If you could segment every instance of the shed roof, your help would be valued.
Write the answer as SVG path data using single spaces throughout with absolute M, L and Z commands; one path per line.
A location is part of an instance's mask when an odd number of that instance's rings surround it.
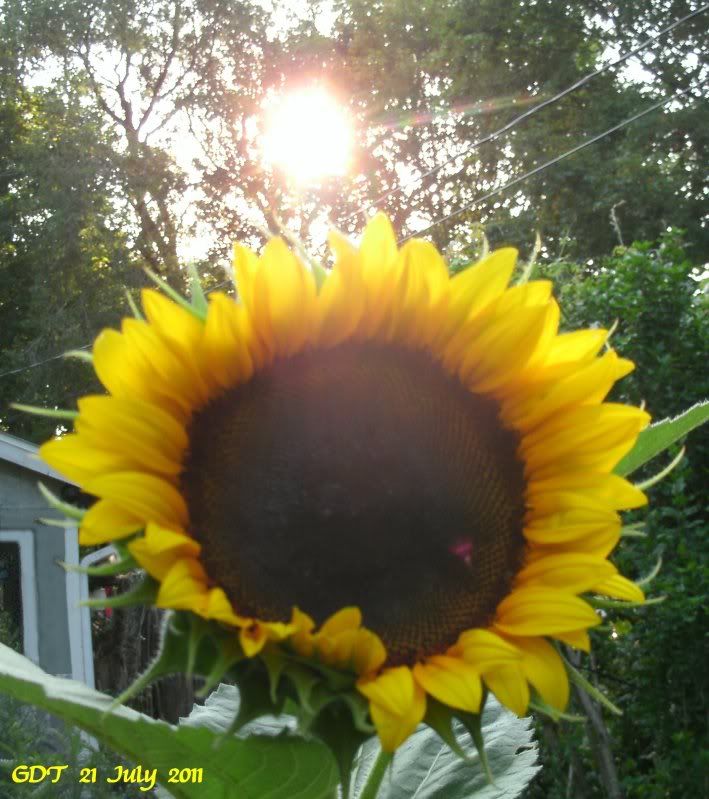
M 74 481 L 69 480 L 43 462 L 38 455 L 38 447 L 24 440 L 5 433 L 0 433 L 0 459 L 13 463 L 34 472 L 68 484 L 75 485 Z

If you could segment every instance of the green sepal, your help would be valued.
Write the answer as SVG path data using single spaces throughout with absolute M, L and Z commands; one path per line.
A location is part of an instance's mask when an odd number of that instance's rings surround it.
M 269 681 L 269 686 L 271 698 L 274 703 L 277 701 L 279 685 L 287 664 L 287 662 L 282 653 L 276 649 L 267 647 L 262 651 L 260 656 L 266 670 Z
M 652 605 L 660 604 L 668 598 L 664 596 L 648 598 L 642 601 L 635 601 L 606 599 L 599 597 L 583 597 L 585 601 L 594 608 L 603 609 L 631 609 L 644 607 Z
M 340 694 L 341 701 L 346 704 L 350 711 L 355 728 L 361 732 L 371 736 L 376 733 L 376 729 L 370 720 L 369 715 L 369 703 L 356 689 Z
M 563 657 L 569 678 L 572 683 L 614 714 L 619 716 L 623 715 L 622 710 L 612 703 L 605 694 L 588 681 L 566 658 Z
M 205 314 L 202 313 L 164 280 L 149 269 L 145 268 L 146 274 L 156 285 L 160 289 L 172 300 L 181 307 L 189 312 L 202 322 L 206 319 Z
M 188 271 L 190 278 L 190 295 L 192 308 L 199 314 L 201 319 L 206 319 L 208 308 L 208 301 L 202 285 L 201 280 L 195 265 L 191 263 L 188 267 Z
M 126 702 L 158 679 L 172 674 L 185 672 L 189 657 L 189 639 L 193 623 L 189 613 L 170 611 L 165 616 L 161 631 L 161 641 L 156 656 L 143 673 L 118 697 L 114 701 L 108 711 Z M 216 656 L 216 646 L 208 636 L 202 636 L 195 658 L 194 671 L 198 674 L 209 674 Z M 212 626 L 214 634 L 218 636 L 220 632 L 218 627 L 200 619 L 203 624 Z
M 262 662 L 258 658 L 244 659 L 238 671 L 235 680 L 239 690 L 240 702 L 236 716 L 233 722 L 224 734 L 225 736 L 237 731 L 250 722 L 265 715 L 282 715 L 285 697 L 281 696 L 272 701 L 268 675 Z
M 139 583 L 129 591 L 115 596 L 91 600 L 86 600 L 80 603 L 80 607 L 85 607 L 99 609 L 127 607 L 141 605 L 152 605 L 157 596 L 159 585 L 152 577 L 145 575 Z
M 561 720 L 573 723 L 584 723 L 587 719 L 583 716 L 566 713 L 555 708 L 546 702 L 535 692 L 532 700 L 530 700 L 529 707 L 531 710 L 549 717 L 552 721 L 557 722 Z
M 295 690 L 296 698 L 298 706 L 309 716 L 314 717 L 316 712 L 311 700 L 316 687 L 322 678 L 318 673 L 297 663 L 289 663 L 287 669 L 283 672 Z
M 659 472 L 646 480 L 636 484 L 636 488 L 642 491 L 645 491 L 657 484 L 670 474 L 683 459 L 685 454 L 686 448 L 682 447 L 676 457 L 664 468 Z
M 220 646 L 217 647 L 217 655 L 209 672 L 203 675 L 204 679 L 204 685 L 196 692 L 196 696 L 200 698 L 206 697 L 223 679 L 228 672 L 239 662 L 245 658 L 245 656 L 237 638 L 235 636 L 221 642 Z
M 327 278 L 328 272 L 322 265 L 312 260 L 311 265 L 312 273 L 315 281 L 316 287 L 318 291 L 321 289 Z
M 640 433 L 635 445 L 631 451 L 623 458 L 613 471 L 620 476 L 626 476 L 636 470 L 654 457 L 670 447 L 675 442 L 709 419 L 709 400 L 693 406 L 675 418 L 663 420 L 647 428 Z
M 333 689 L 340 690 L 346 690 L 354 684 L 355 677 L 353 672 L 344 671 L 340 671 L 325 664 L 317 660 L 304 657 L 290 651 L 287 655 L 288 661 L 296 664 L 300 664 L 309 670 L 315 671 L 321 675 Z
M 643 531 L 647 525 L 643 522 L 639 522 L 631 524 L 622 527 L 620 531 L 621 538 L 622 537 L 646 538 L 647 534 Z
M 79 360 L 93 365 L 93 353 L 83 349 L 74 349 L 65 352 L 62 357 L 66 359 L 70 359 Z
M 470 762 L 470 758 L 459 744 L 454 732 L 453 727 L 454 710 L 449 707 L 439 702 L 431 697 L 427 697 L 426 714 L 424 718 L 424 723 L 431 727 L 456 755 L 467 762 Z
M 654 567 L 643 577 L 637 580 L 636 583 L 638 586 L 642 587 L 651 583 L 659 573 L 662 567 L 663 561 L 662 556 L 659 556 L 657 561 Z
M 119 575 L 138 568 L 137 562 L 129 555 L 126 557 L 119 558 L 114 562 L 109 562 L 102 566 L 86 567 L 76 564 L 69 564 L 59 560 L 59 565 L 68 572 L 75 572 L 92 577 L 103 577 Z
M 41 524 L 47 526 L 57 527 L 65 529 L 72 529 L 76 527 L 76 521 L 71 519 L 57 519 L 53 518 L 39 517 L 36 521 Z
M 61 500 L 48 488 L 41 481 L 37 484 L 40 492 L 50 506 L 59 512 L 72 519 L 81 521 L 87 510 L 75 506 Z
M 331 701 L 317 715 L 310 727 L 310 731 L 327 745 L 334 757 L 339 769 L 343 797 L 349 796 L 353 762 L 362 744 L 371 737 L 372 733 L 361 731 L 352 725 L 350 716 L 351 710 L 340 701 Z
M 454 715 L 463 725 L 470 734 L 477 751 L 482 766 L 489 783 L 494 785 L 494 778 L 489 763 L 485 749 L 482 731 L 482 715 L 485 700 L 483 699 L 479 713 L 476 714 L 455 710 Z
M 31 415 L 56 419 L 74 421 L 79 415 L 78 411 L 62 409 L 54 409 L 18 403 L 10 403 L 9 407 L 15 410 Z
M 130 288 L 125 290 L 126 297 L 126 301 L 131 312 L 136 319 L 144 320 L 145 318 L 138 307 L 138 305 L 134 299 L 132 294 L 130 292 Z
M 205 621 L 195 614 L 189 614 L 189 629 L 187 639 L 187 659 L 185 671 L 185 675 L 189 680 L 193 677 L 198 653 L 202 643 L 209 631 L 209 626 Z

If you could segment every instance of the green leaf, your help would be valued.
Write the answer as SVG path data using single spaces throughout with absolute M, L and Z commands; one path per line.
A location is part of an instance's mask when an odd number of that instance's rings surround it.
M 0 691 L 55 714 L 85 730 L 144 768 L 157 769 L 158 779 L 176 799 L 336 799 L 338 778 L 337 767 L 326 747 L 320 742 L 282 734 L 277 736 L 257 734 L 248 737 L 228 736 L 216 747 L 217 734 L 205 725 L 184 724 L 177 727 L 153 719 L 126 707 L 109 711 L 112 699 L 77 682 L 50 676 L 27 659 L 0 643 Z M 170 768 L 203 768 L 203 783 L 166 784 Z
M 521 794 L 540 768 L 537 762 L 537 750 L 531 730 L 531 718 L 519 719 L 490 697 L 482 716 L 482 733 L 494 783 L 488 781 L 471 737 L 460 722 L 454 722 L 453 729 L 459 745 L 467 755 L 463 761 L 430 727 L 421 726 L 395 754 L 390 770 L 384 777 L 380 790 L 379 799 L 463 799 L 513 799 Z M 375 740 L 363 745 L 353 777 L 354 797 L 359 797 L 376 757 L 378 745 Z
M 629 475 L 654 457 L 667 449 L 674 443 L 697 427 L 709 420 L 709 400 L 695 405 L 680 415 L 672 419 L 665 419 L 649 427 L 641 432 L 634 447 L 620 462 L 615 469 L 615 473 L 621 476 Z

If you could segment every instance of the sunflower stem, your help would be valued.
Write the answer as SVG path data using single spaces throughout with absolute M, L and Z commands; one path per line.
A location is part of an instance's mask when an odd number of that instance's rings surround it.
M 376 799 L 382 781 L 388 767 L 393 757 L 392 753 L 386 752 L 380 748 L 377 757 L 363 789 L 358 799 Z

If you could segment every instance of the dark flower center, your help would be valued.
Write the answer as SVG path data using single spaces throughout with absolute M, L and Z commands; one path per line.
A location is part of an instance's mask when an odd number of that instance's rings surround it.
M 343 606 L 358 605 L 365 625 L 381 636 L 389 654 L 388 664 L 411 663 L 423 655 L 444 651 L 463 630 L 488 624 L 498 603 L 508 592 L 523 555 L 524 465 L 515 457 L 519 437 L 501 426 L 494 402 L 471 393 L 427 354 L 379 343 L 348 343 L 329 350 L 308 352 L 279 361 L 244 384 L 219 396 L 196 414 L 190 427 L 190 446 L 181 480 L 190 511 L 191 533 L 203 545 L 202 560 L 211 580 L 224 589 L 238 612 L 268 620 L 288 620 L 294 604 L 320 622 Z

